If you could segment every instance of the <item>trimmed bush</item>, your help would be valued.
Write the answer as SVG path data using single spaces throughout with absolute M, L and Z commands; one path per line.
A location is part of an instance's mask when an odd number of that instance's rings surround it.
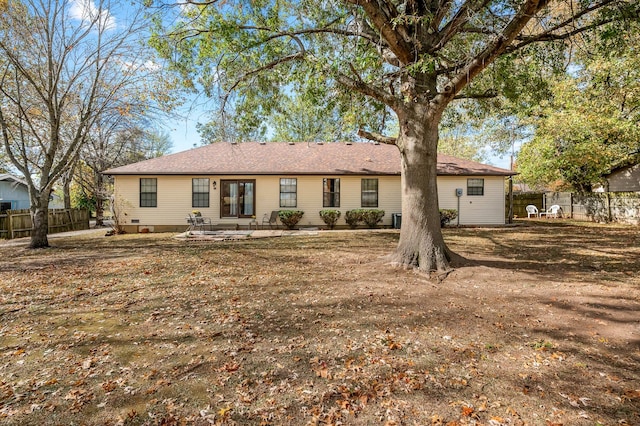
M 373 209 L 363 209 L 362 212 L 362 221 L 366 224 L 368 228 L 376 228 L 378 223 L 381 223 L 383 218 L 385 214 L 385 210 Z
M 355 229 L 357 227 L 358 223 L 362 221 L 362 217 L 361 210 L 357 209 L 353 209 L 355 210 L 350 210 L 346 211 L 345 216 L 345 220 L 348 225 L 351 229 Z
M 329 228 L 329 229 L 333 229 L 341 215 L 341 212 L 338 210 L 326 209 L 320 211 L 319 214 L 322 219 Z
M 453 209 L 441 209 L 439 210 L 440 214 L 440 219 L 441 227 L 443 227 L 448 223 L 453 220 L 457 218 L 458 214 L 457 210 Z
M 280 210 L 278 215 L 282 223 L 289 229 L 294 229 L 294 228 L 303 216 L 305 212 L 298 210 Z
M 351 229 L 355 229 L 360 222 L 364 222 L 369 228 L 376 228 L 378 223 L 382 222 L 382 218 L 385 214 L 385 210 L 373 209 L 353 209 L 355 210 L 350 210 L 345 213 L 345 220 Z

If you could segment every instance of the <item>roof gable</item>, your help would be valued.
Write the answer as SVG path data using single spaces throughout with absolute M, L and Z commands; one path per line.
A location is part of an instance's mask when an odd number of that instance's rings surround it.
M 630 169 L 632 170 L 640 167 L 640 155 L 631 155 L 624 161 L 620 163 L 616 166 L 612 168 L 612 169 L 605 177 L 611 176 L 621 172 L 625 172 Z
M 22 179 L 21 178 L 11 174 L 5 173 L 0 173 L 0 181 L 10 182 L 17 185 L 22 185 L 26 187 L 27 183 Z
M 220 142 L 108 170 L 102 173 L 110 175 L 213 175 L 351 175 L 401 175 L 400 155 L 397 147 L 393 145 L 366 143 L 284 143 L 278 142 L 260 143 L 256 142 L 232 143 Z M 481 175 L 508 176 L 516 173 L 508 170 L 446 155 L 438 155 L 438 175 Z

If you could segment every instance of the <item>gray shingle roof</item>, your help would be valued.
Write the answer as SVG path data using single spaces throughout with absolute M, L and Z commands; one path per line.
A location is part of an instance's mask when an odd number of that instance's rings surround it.
M 255 175 L 317 175 L 321 174 L 338 175 L 400 175 L 400 155 L 396 146 L 391 145 L 367 143 L 326 143 L 322 144 L 310 143 L 269 143 L 247 142 L 235 144 L 221 142 L 104 171 L 108 175 Z M 482 175 L 505 176 L 516 174 L 508 170 L 446 155 L 438 155 L 438 175 Z

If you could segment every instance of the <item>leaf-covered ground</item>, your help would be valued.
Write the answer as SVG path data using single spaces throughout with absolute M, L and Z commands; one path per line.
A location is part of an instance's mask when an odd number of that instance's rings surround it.
M 106 425 L 124 424 L 423 425 L 640 425 L 640 231 L 637 227 L 555 225 L 484 229 L 445 229 L 445 237 L 450 247 L 465 257 L 463 264 L 442 283 L 431 282 L 422 275 L 389 265 L 385 258 L 399 238 L 396 231 L 324 232 L 314 236 L 219 242 L 178 241 L 169 233 L 104 237 L 99 232 L 50 240 L 54 248 L 34 251 L 13 242 L 0 243 L 0 423 L 11 425 L 71 424 Z

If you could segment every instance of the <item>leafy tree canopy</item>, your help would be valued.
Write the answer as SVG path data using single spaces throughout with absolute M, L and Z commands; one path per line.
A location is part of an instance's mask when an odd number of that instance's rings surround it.
M 590 49 L 582 53 L 573 70 L 552 83 L 553 96 L 531 109 L 531 116 L 527 119 L 536 128 L 534 138 L 523 146 L 518 157 L 518 169 L 529 185 L 541 187 L 546 186 L 556 189 L 567 188 L 582 191 L 590 191 L 593 185 L 603 183 L 603 176 L 640 151 L 640 58 L 638 50 L 640 39 L 636 30 L 613 40 L 606 38 L 589 43 Z M 612 51 L 611 42 L 619 49 Z

